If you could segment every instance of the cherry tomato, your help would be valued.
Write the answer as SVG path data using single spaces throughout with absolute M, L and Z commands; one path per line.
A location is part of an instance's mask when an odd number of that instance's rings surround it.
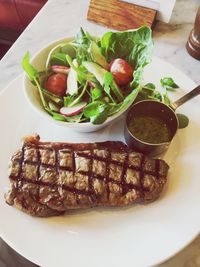
M 52 93 L 60 96 L 64 96 L 66 94 L 67 86 L 67 76 L 64 74 L 57 73 L 50 76 L 48 78 L 45 85 L 46 89 Z
M 134 70 L 126 60 L 119 58 L 115 59 L 110 63 L 110 71 L 113 75 L 116 82 L 119 86 L 124 86 L 128 84 L 133 78 L 133 72 Z

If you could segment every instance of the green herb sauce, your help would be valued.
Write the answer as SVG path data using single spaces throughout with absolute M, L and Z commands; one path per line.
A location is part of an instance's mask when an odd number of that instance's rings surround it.
M 129 122 L 128 127 L 130 131 L 135 137 L 144 142 L 148 143 L 157 144 L 165 142 L 169 142 L 171 139 L 171 133 L 169 128 L 166 124 L 161 118 L 150 116 L 144 115 L 146 116 L 141 115 L 131 118 Z

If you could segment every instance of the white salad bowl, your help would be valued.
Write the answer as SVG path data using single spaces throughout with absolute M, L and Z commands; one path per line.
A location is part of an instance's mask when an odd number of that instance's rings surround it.
M 57 125 L 59 125 L 66 128 L 70 128 L 80 132 L 93 132 L 103 128 L 108 125 L 115 120 L 120 116 L 130 107 L 132 103 L 131 103 L 117 113 L 112 116 L 108 117 L 108 118 L 104 123 L 100 124 L 93 124 L 90 122 L 77 123 L 73 122 L 73 123 L 61 121 L 58 121 L 54 119 L 44 109 L 42 105 L 37 87 L 33 85 L 26 74 L 27 73 L 24 73 L 23 78 L 23 85 L 25 93 L 26 98 L 34 110 L 41 116 L 45 119 Z M 70 38 L 66 38 L 58 40 L 54 42 L 43 48 L 33 56 L 30 62 L 38 71 L 42 71 L 45 70 L 45 66 L 46 60 L 50 51 L 59 44 L 63 42 L 69 42 L 73 40 L 75 38 L 71 37 Z

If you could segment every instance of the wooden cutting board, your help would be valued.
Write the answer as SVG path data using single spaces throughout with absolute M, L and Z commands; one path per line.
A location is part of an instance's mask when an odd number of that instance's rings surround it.
M 148 8 L 143 7 L 129 3 L 117 0 L 90 0 L 90 3 L 87 16 L 87 20 L 93 21 L 99 24 L 118 30 L 124 30 L 137 28 L 143 25 L 147 25 L 153 27 L 155 22 L 156 16 L 156 10 Z

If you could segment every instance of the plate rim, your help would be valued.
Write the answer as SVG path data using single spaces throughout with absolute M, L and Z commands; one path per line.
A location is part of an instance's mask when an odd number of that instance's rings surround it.
M 8 240 L 4 234 L 4 232 L 3 234 L 0 228 L 0 237 L 10 246 L 19 254 L 32 262 L 36 263 L 37 264 L 42 264 L 35 260 L 34 258 L 34 262 L 30 257 L 24 256 L 23 252 L 22 252 L 16 248 L 18 247 L 12 241 Z M 198 232 L 198 233 L 194 234 L 190 239 L 190 241 L 175 251 L 174 252 L 174 253 L 169 255 L 169 256 L 164 259 L 154 263 L 155 264 L 160 264 L 167 261 L 181 251 L 191 243 L 193 242 L 193 241 L 199 233 L 200 231 L 200 228 Z M 4 93 L 8 90 L 8 88 L 12 87 L 12 84 L 21 79 L 22 79 L 23 75 L 24 74 L 21 74 L 19 75 L 11 81 L 9 82 L 7 86 L 3 88 L 0 92 L 0 99 Z M 187 75 L 177 68 L 172 65 L 168 62 L 164 60 L 157 57 L 153 57 L 153 59 L 160 61 L 164 62 L 163 63 L 168 65 L 172 67 L 177 71 L 189 79 L 194 85 L 195 87 L 196 83 L 190 79 Z

